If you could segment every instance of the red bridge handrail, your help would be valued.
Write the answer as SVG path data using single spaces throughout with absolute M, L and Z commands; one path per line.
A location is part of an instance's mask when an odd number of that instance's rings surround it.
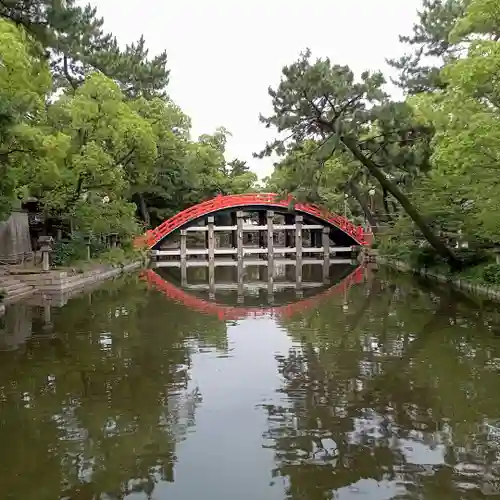
M 249 206 L 263 206 L 283 208 L 288 208 L 293 202 L 293 198 L 281 199 L 277 194 L 269 193 L 251 193 L 249 194 L 219 196 L 188 208 L 168 219 L 154 229 L 147 231 L 146 235 L 138 240 L 150 248 L 154 247 L 157 243 L 177 229 L 205 215 L 230 208 Z M 359 245 L 369 245 L 371 241 L 371 233 L 366 232 L 362 226 L 356 226 L 344 216 L 332 213 L 320 207 L 311 204 L 299 203 L 293 203 L 293 209 L 302 212 L 317 218 L 339 229 L 348 235 Z
M 216 316 L 221 320 L 236 320 L 251 316 L 276 315 L 283 317 L 290 317 L 297 312 L 304 311 L 316 306 L 327 297 L 342 293 L 353 285 L 364 281 L 364 270 L 361 265 L 340 282 L 318 295 L 289 304 L 277 307 L 242 307 L 222 305 L 215 302 L 207 301 L 186 292 L 180 288 L 165 280 L 152 269 L 141 272 L 142 279 L 146 280 L 150 286 L 165 294 L 168 298 L 189 308 L 205 314 Z

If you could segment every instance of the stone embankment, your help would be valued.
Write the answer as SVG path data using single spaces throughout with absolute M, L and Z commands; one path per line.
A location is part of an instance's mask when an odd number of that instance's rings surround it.
M 0 277 L 0 292 L 2 295 L 2 301 L 7 303 L 15 301 L 32 294 L 34 290 L 33 287 L 15 278 L 8 274 L 2 274 Z
M 81 272 L 56 270 L 45 272 L 12 267 L 8 271 L 4 269 L 0 275 L 0 289 L 3 293 L 3 303 L 8 304 L 33 295 L 42 295 L 45 300 L 50 299 L 60 302 L 61 297 L 67 298 L 83 290 L 93 286 L 105 280 L 110 279 L 139 268 L 144 264 L 140 260 L 121 266 L 100 266 Z
M 404 272 L 410 273 L 421 276 L 441 284 L 445 284 L 453 288 L 478 297 L 500 302 L 500 287 L 492 285 L 482 284 L 448 275 L 441 274 L 426 268 L 415 269 L 405 262 L 380 256 L 377 250 L 373 249 L 366 249 L 364 252 L 364 262 L 376 263 L 382 265 Z

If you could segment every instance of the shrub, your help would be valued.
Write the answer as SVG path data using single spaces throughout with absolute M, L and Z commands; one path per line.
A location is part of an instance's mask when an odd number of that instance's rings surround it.
M 123 265 L 130 259 L 127 253 L 124 249 L 119 247 L 115 247 L 110 249 L 102 254 L 101 253 L 100 260 L 103 262 L 108 263 L 112 265 Z
M 1 289 L 0 290 L 0 303 L 6 298 L 6 294 L 5 290 Z
M 495 263 L 496 264 L 490 264 L 484 267 L 482 273 L 482 277 L 485 282 L 491 284 L 496 284 L 500 285 L 500 265 Z
M 472 267 L 477 266 L 484 263 L 489 259 L 489 255 L 485 249 L 478 247 L 471 247 L 467 248 L 455 249 L 455 254 L 462 262 L 465 267 Z
M 61 266 L 68 265 L 79 260 L 84 260 L 87 256 L 87 248 L 83 240 L 75 239 L 69 240 L 62 240 L 55 243 L 52 255 L 52 264 L 56 266 Z
M 414 267 L 419 268 L 434 268 L 443 266 L 445 262 L 436 252 L 432 247 L 426 245 L 422 247 L 413 249 L 411 257 L 411 263 Z
M 52 258 L 52 263 L 56 266 L 66 266 L 77 262 L 87 260 L 88 256 L 88 244 L 83 235 L 75 234 L 70 239 L 57 241 L 53 248 Z M 102 239 L 96 238 L 92 238 L 89 243 L 90 245 L 90 255 L 92 259 L 99 256 L 107 250 L 105 243 Z

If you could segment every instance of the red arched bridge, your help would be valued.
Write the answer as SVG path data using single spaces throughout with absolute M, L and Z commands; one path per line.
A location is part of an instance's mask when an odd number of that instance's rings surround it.
M 215 215 L 220 212 L 240 210 L 251 211 L 275 211 L 286 214 L 293 214 L 297 216 L 305 217 L 320 224 L 319 229 L 324 227 L 337 234 L 344 244 L 354 246 L 370 245 L 372 235 L 360 226 L 356 226 L 345 217 L 330 212 L 320 207 L 310 204 L 294 202 L 293 198 L 282 199 L 276 194 L 254 193 L 250 194 L 219 196 L 186 209 L 167 220 L 154 229 L 148 231 L 140 241 L 151 249 L 157 249 L 163 240 L 177 230 L 182 230 L 194 225 L 203 218 Z M 317 226 L 304 224 L 303 229 L 311 229 Z M 236 230 L 237 226 L 224 226 L 229 230 Z M 280 227 L 285 230 L 293 226 L 284 226 Z M 250 229 L 241 226 L 243 230 L 249 231 Z
M 254 307 L 230 306 L 203 299 L 188 293 L 163 278 L 151 269 L 142 272 L 141 278 L 148 282 L 149 286 L 161 292 L 171 300 L 187 307 L 191 310 L 217 317 L 221 320 L 236 320 L 251 317 L 269 315 L 284 317 L 290 317 L 295 314 L 316 307 L 326 298 L 347 293 L 351 286 L 364 281 L 364 268 L 360 266 L 353 271 L 338 283 L 320 294 L 288 304 L 276 307 Z

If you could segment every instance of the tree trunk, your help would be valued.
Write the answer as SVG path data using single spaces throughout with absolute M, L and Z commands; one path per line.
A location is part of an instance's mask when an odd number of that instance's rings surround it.
M 150 225 L 151 221 L 149 212 L 144 197 L 141 193 L 137 193 L 138 206 L 141 216 L 142 219 L 148 228 Z
M 371 175 L 377 179 L 383 189 L 387 190 L 399 203 L 418 228 L 429 243 L 441 257 L 445 259 L 453 268 L 460 269 L 460 262 L 452 251 L 432 230 L 421 215 L 408 198 L 399 188 L 396 184 L 392 182 L 376 164 L 372 159 L 365 156 L 355 143 L 345 138 L 341 138 L 343 143 L 356 159 L 362 163 L 367 168 Z
M 368 204 L 361 194 L 356 184 L 356 180 L 352 179 L 348 184 L 348 188 L 352 195 L 356 200 L 360 206 L 368 222 L 372 228 L 373 233 L 376 233 L 378 229 L 377 221 L 373 215 Z
M 388 193 L 386 189 L 383 189 L 383 205 L 386 212 L 386 216 L 388 221 L 390 221 L 393 219 L 392 218 L 389 207 L 388 200 Z

